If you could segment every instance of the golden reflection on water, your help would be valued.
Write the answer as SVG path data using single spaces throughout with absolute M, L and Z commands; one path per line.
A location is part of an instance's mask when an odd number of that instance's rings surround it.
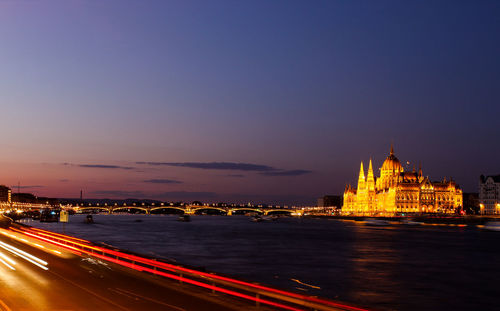
M 390 303 L 389 295 L 395 295 L 392 289 L 397 288 L 398 276 L 395 266 L 400 263 L 399 253 L 395 247 L 395 238 L 398 234 L 398 230 L 392 230 L 391 227 L 372 227 L 357 223 L 352 225 L 353 229 L 352 247 L 350 257 L 349 267 L 350 274 L 347 279 L 351 283 L 346 286 L 349 290 L 348 294 L 349 298 L 367 305 Z

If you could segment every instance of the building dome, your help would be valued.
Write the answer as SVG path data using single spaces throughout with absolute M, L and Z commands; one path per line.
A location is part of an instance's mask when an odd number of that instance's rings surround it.
M 383 163 L 381 170 L 392 171 L 403 171 L 403 168 L 398 158 L 394 155 L 393 147 L 391 144 L 391 149 L 390 154 Z

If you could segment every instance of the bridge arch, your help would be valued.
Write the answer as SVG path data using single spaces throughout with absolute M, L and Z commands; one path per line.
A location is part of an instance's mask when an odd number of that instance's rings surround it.
M 228 210 L 222 208 L 207 206 L 202 206 L 202 207 L 191 209 L 191 212 L 194 214 L 198 214 L 202 212 L 203 210 L 210 211 L 218 211 L 218 212 L 223 214 L 226 215 L 228 214 Z
M 239 208 L 233 208 L 228 211 L 228 215 L 242 215 L 249 212 L 252 212 L 260 214 L 264 214 L 264 211 L 260 210 L 262 209 L 257 209 L 249 207 L 243 207 Z
M 186 213 L 186 209 L 180 208 L 182 207 L 166 206 L 159 206 L 150 209 L 150 214 L 182 214 Z M 163 210 L 164 211 L 170 211 L 170 213 L 164 213 L 160 212 Z
M 96 212 L 98 213 L 102 211 L 109 213 L 110 212 L 110 208 L 99 207 L 95 207 L 96 206 L 92 207 L 82 207 L 78 209 L 78 212 L 81 213 L 92 213 Z
M 133 210 L 143 211 L 146 215 L 147 214 L 149 213 L 148 209 L 143 207 L 137 206 L 120 206 L 118 207 L 112 208 L 110 209 L 110 213 L 115 213 L 115 212 L 120 210 L 124 210 L 129 213 Z

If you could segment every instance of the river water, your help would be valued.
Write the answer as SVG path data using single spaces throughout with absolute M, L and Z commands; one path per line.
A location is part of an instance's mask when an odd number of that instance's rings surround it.
M 177 216 L 155 215 L 94 215 L 95 224 L 84 224 L 84 215 L 73 215 L 65 226 L 65 233 L 96 242 L 101 242 L 139 253 L 165 258 L 189 265 L 203 267 L 209 270 L 294 291 L 355 303 L 363 306 L 386 310 L 498 310 L 497 301 L 500 294 L 500 232 L 491 232 L 472 227 L 390 225 L 383 227 L 368 226 L 358 222 L 323 219 L 283 217 L 275 221 L 261 222 L 252 222 L 246 216 L 191 216 L 191 222 L 178 222 Z M 57 232 L 63 232 L 63 223 L 43 223 L 29 220 L 26 224 Z

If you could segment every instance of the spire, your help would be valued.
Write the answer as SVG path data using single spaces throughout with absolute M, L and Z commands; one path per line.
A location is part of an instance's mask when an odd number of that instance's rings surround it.
M 422 177 L 422 170 L 421 161 L 419 164 L 419 172 L 418 173 L 419 177 Z
M 366 180 L 368 185 L 368 189 L 371 190 L 375 190 L 375 182 L 371 158 L 370 158 L 368 171 L 367 176 L 367 180 Z
M 391 144 L 390 155 L 394 155 L 393 145 L 392 141 Z
M 363 162 L 361 162 L 359 175 L 358 182 L 358 188 L 364 188 L 365 182 L 365 177 L 364 173 Z
M 370 157 L 369 164 L 368 173 L 368 177 L 366 178 L 368 178 L 372 177 L 372 179 L 374 175 L 373 174 L 372 160 Z
M 359 179 L 361 179 L 362 178 L 364 182 L 365 178 L 363 164 L 362 160 L 360 166 Z

